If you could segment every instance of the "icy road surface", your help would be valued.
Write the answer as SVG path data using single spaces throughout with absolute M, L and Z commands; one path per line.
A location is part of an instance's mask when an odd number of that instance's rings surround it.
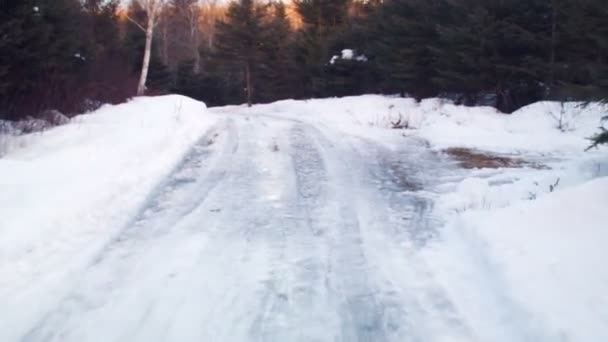
M 439 221 L 432 216 L 432 188 L 455 174 L 453 164 L 435 155 L 416 139 L 405 139 L 402 149 L 392 150 L 370 140 L 341 133 L 324 126 L 271 116 L 227 115 L 195 144 L 183 161 L 156 190 L 145 207 L 81 271 L 49 311 L 40 316 L 16 341 L 29 342 L 143 342 L 166 341 L 186 342 L 273 341 L 373 341 L 477 341 L 470 322 L 459 314 L 446 290 L 434 278 L 433 270 L 418 251 L 438 236 Z M 534 340 L 534 336 L 519 333 L 503 335 L 505 341 Z M 498 327 L 497 336 L 509 327 Z

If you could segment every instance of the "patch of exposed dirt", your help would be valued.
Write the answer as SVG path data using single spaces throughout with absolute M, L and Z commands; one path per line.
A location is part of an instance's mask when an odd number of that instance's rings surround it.
M 528 161 L 520 158 L 509 156 L 501 156 L 484 152 L 477 151 L 465 148 L 449 148 L 443 151 L 443 152 L 459 162 L 462 167 L 468 169 L 495 168 L 518 168 L 529 167 L 537 169 L 549 169 L 546 165 L 540 163 Z

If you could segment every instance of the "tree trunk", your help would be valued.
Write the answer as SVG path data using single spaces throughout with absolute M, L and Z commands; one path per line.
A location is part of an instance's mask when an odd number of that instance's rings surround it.
M 252 86 L 251 71 L 251 67 L 249 62 L 247 62 L 246 65 L 246 71 L 245 69 L 246 75 L 246 87 L 247 103 L 250 108 L 252 105 L 252 93 L 253 91 Z
M 200 67 L 201 61 L 201 57 L 200 53 L 197 47 L 197 51 L 194 54 L 194 59 L 193 72 L 196 76 L 197 75 L 200 73 L 201 65 Z
M 500 111 L 508 114 L 512 113 L 514 109 L 513 106 L 513 99 L 509 89 L 505 89 L 502 84 L 499 83 L 496 88 L 496 108 Z
M 193 71 L 194 74 L 199 74 L 200 72 L 201 57 L 200 50 L 200 41 L 198 32 L 198 28 L 199 27 L 195 26 L 191 28 L 191 42 L 193 49 L 194 60 Z
M 142 66 L 142 68 L 137 90 L 137 95 L 140 96 L 144 95 L 146 90 L 146 84 L 149 67 L 151 55 L 152 42 L 154 25 L 154 20 L 155 19 L 151 18 L 148 20 L 148 24 L 146 28 L 146 39 L 144 55 Z M 148 15 L 152 18 L 152 13 Z
M 168 27 L 167 23 L 164 23 L 163 26 L 162 35 L 163 39 L 162 46 L 162 52 L 163 64 L 165 65 L 169 65 L 168 41 Z

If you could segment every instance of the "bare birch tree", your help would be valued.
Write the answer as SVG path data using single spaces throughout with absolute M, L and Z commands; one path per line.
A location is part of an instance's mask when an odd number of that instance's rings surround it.
M 127 18 L 143 31 L 145 32 L 146 41 L 141 73 L 138 84 L 137 93 L 138 96 L 144 95 L 146 88 L 146 84 L 150 62 L 153 36 L 155 27 L 159 21 L 161 12 L 166 0 L 132 0 L 138 3 L 144 11 L 146 15 L 146 23 L 141 23 L 127 16 Z

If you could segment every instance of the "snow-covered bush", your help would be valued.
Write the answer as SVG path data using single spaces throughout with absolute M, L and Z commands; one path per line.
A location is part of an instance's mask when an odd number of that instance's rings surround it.
M 10 121 L 0 120 L 0 157 L 16 147 L 26 144 L 26 140 L 19 136 L 40 132 L 44 131 L 55 126 L 67 124 L 70 120 L 67 116 L 56 110 L 49 110 L 40 114 L 38 118 L 31 118 L 19 121 Z
M 608 122 L 608 116 L 606 116 L 601 119 L 602 124 L 600 127 L 600 132 L 595 135 L 589 139 L 593 142 L 592 143 L 587 149 L 588 150 L 599 147 L 599 145 L 604 145 L 608 144 L 608 129 L 603 126 L 604 122 Z
M 331 61 L 330 59 L 329 64 L 334 65 L 337 61 L 342 60 L 354 61 L 363 63 L 368 61 L 368 59 L 365 55 L 361 54 L 358 54 L 355 50 L 351 49 L 343 49 L 340 56 L 336 55 L 332 56 Z

